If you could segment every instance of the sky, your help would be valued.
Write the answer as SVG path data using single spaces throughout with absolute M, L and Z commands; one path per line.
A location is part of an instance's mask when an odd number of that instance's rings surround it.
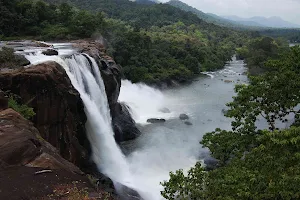
M 298 24 L 300 25 L 300 0 L 181 0 L 181 1 L 190 5 L 206 13 L 213 13 L 221 16 L 232 15 L 236 15 L 242 17 L 264 16 L 265 17 L 278 16 L 287 21 Z M 159 0 L 162 2 L 166 2 L 169 0 Z

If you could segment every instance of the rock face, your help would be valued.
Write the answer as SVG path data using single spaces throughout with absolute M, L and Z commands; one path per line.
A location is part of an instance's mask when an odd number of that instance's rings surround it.
M 32 120 L 35 126 L 39 131 L 42 137 L 51 144 L 58 149 L 59 153 L 66 159 L 79 166 L 88 159 L 88 152 L 89 144 L 85 134 L 85 125 L 86 117 L 84 113 L 84 107 L 78 92 L 74 89 L 63 68 L 55 62 L 48 62 L 28 68 L 23 68 L 7 72 L 0 73 L 0 87 L 5 91 L 9 90 L 11 92 L 18 95 L 22 98 L 22 102 L 34 108 L 36 114 Z
M 113 115 L 113 127 L 116 141 L 119 142 L 131 140 L 136 139 L 141 134 L 139 130 L 135 125 L 135 123 L 130 114 L 129 107 L 124 104 L 120 103 L 116 103 L 114 109 L 115 109 Z
M 32 123 L 25 119 L 18 113 L 11 109 L 7 109 L 0 112 L 0 195 L 0 199 L 8 199 L 12 200 L 27 199 L 60 199 L 59 195 L 64 194 L 64 198 L 69 199 L 68 196 L 77 195 L 82 191 L 89 196 L 99 196 L 101 193 L 95 191 L 88 178 L 76 166 L 62 158 L 54 147 L 43 139 L 40 135 L 39 131 L 34 127 Z M 83 196 L 77 199 L 84 199 Z
M 50 169 L 63 169 L 71 172 L 80 174 L 82 173 L 79 168 L 72 164 L 68 162 L 60 156 L 56 149 L 42 138 L 41 137 L 37 129 L 33 125 L 32 123 L 26 120 L 18 113 L 11 109 L 7 109 L 0 112 L 0 154 L 0 158 L 2 165 L 7 166 L 21 166 L 36 167 Z

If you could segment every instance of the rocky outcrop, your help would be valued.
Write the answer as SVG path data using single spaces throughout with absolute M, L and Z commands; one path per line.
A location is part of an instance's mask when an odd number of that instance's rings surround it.
M 1 163 L 7 166 L 22 166 L 37 167 L 49 169 L 64 169 L 64 170 L 80 174 L 81 172 L 78 167 L 68 162 L 60 156 L 56 149 L 42 138 L 37 130 L 32 123 L 26 120 L 18 113 L 11 109 L 7 109 L 0 112 L 0 156 Z
M 73 87 L 65 71 L 61 66 L 54 62 L 48 62 L 28 68 L 22 68 L 12 71 L 0 73 L 0 88 L 5 91 L 9 91 L 20 96 L 23 103 L 33 108 L 36 113 L 32 120 L 35 126 L 39 131 L 42 137 L 57 149 L 64 158 L 81 167 L 88 159 L 88 152 L 89 144 L 85 134 L 85 125 L 86 117 L 84 113 L 84 107 L 78 92 Z
M 86 175 L 81 172 L 79 168 L 62 158 L 54 147 L 43 139 L 40 135 L 39 131 L 34 127 L 32 123 L 25 119 L 18 113 L 11 109 L 7 109 L 0 112 L 0 195 L 0 199 L 8 199 L 12 200 L 27 199 L 61 199 L 63 196 L 66 200 L 70 196 L 76 195 L 78 199 L 86 199 L 87 196 L 94 197 L 100 197 L 101 193 L 97 192 L 90 183 L 90 181 Z

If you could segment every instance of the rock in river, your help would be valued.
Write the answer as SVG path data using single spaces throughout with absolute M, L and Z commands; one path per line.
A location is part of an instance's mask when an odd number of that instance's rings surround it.
M 57 51 L 53 49 L 48 49 L 42 52 L 45 56 L 46 55 L 51 56 L 58 55 L 58 51 Z
M 179 118 L 181 119 L 179 120 L 188 120 L 189 118 L 190 117 L 186 114 L 180 114 Z
M 165 113 L 171 113 L 171 111 L 167 108 L 163 108 L 159 110 L 160 112 Z
M 187 121 L 183 122 L 187 125 L 192 126 L 193 124 L 191 122 Z
M 151 118 L 146 121 L 149 123 L 163 123 L 167 121 L 164 119 Z

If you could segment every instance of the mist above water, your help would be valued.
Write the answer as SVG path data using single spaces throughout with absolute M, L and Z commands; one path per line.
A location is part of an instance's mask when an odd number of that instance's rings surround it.
M 215 128 L 231 129 L 231 120 L 223 116 L 222 109 L 226 109 L 225 104 L 231 101 L 234 94 L 234 85 L 237 83 L 246 83 L 247 77 L 243 73 L 245 69 L 243 61 L 237 61 L 235 60 L 226 65 L 224 69 L 216 72 L 207 72 L 207 77 L 202 78 L 190 85 L 182 88 L 160 91 L 149 87 L 143 84 L 133 84 L 128 81 L 122 81 L 121 93 L 119 100 L 129 105 L 133 114 L 135 120 L 142 125 L 142 134 L 137 140 L 125 145 L 129 150 L 129 154 L 127 160 L 131 174 L 143 197 L 148 200 L 158 200 L 163 199 L 160 194 L 162 188 L 159 183 L 169 179 L 169 172 L 181 169 L 187 170 L 194 166 L 196 162 L 205 159 L 209 154 L 207 149 L 203 149 L 199 143 L 202 138 L 204 133 L 215 130 Z M 152 117 L 167 119 L 166 123 L 160 124 L 149 124 L 145 123 L 147 119 Z M 178 118 L 182 112 L 190 116 L 189 121 L 194 125 L 188 126 Z M 162 113 L 160 108 L 168 108 L 171 113 Z M 230 83 L 225 83 L 224 80 L 230 80 Z

